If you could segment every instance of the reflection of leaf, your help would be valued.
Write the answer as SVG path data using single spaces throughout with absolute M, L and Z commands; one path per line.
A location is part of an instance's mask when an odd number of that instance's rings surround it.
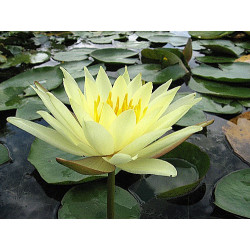
M 107 190 L 106 183 L 93 183 L 86 185 L 82 185 L 76 186 L 70 189 L 65 195 L 62 200 L 62 206 L 59 210 L 58 215 L 59 220 L 60 219 L 106 219 L 107 203 Z M 125 219 L 140 218 L 140 209 L 139 205 L 133 196 L 127 191 L 121 188 L 116 186 L 115 188 L 114 213 L 116 219 Z
M 184 142 L 173 150 L 161 157 L 163 159 L 169 162 L 175 166 L 177 170 L 177 177 L 172 178 L 170 177 L 156 176 L 152 175 L 148 177 L 145 177 L 138 181 L 129 188 L 140 200 L 146 202 L 155 197 L 156 196 L 160 198 L 171 198 L 181 196 L 188 193 L 194 189 L 200 182 L 203 179 L 209 168 L 209 158 L 207 154 L 199 149 L 197 146 L 187 142 Z
M 229 121 L 223 128 L 223 132 L 225 133 L 226 137 L 233 149 L 236 154 L 249 163 L 250 163 L 250 111 L 248 111 Z
M 224 177 L 217 183 L 215 191 L 215 204 L 222 209 L 234 214 L 245 217 L 250 218 L 250 169 L 242 169 L 244 170 L 235 171 Z

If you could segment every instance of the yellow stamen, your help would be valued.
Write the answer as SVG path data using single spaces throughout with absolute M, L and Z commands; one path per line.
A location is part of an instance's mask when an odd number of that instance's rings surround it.
M 112 93 L 110 90 L 109 95 L 106 102 L 108 104 L 112 107 L 110 108 L 113 108 L 113 103 L 111 99 L 112 97 Z
M 133 99 L 131 99 L 128 106 L 128 109 L 133 109 L 135 107 L 131 104 L 133 103 Z
M 94 101 L 94 119 L 97 123 L 98 121 L 99 123 L 100 117 L 98 114 L 98 107 L 100 103 L 100 95 L 98 95 L 98 97 L 96 101 Z
M 141 111 L 141 99 L 139 99 L 139 101 L 137 105 L 135 106 L 134 110 L 136 117 L 136 122 L 138 122 L 140 117 Z
M 128 109 L 128 94 L 127 92 L 124 98 L 124 100 L 122 106 L 122 112 Z

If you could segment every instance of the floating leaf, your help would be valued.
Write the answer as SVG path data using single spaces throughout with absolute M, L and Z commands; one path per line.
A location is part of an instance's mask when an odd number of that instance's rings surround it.
M 107 36 L 101 36 L 89 38 L 89 39 L 92 43 L 103 44 L 107 44 L 112 43 L 113 40 L 116 40 L 126 38 L 123 36 L 118 35 L 120 34 L 113 34 L 115 35 Z
M 58 212 L 58 219 L 103 219 L 107 218 L 106 212 L 107 210 L 107 187 L 106 183 L 99 183 L 95 182 L 90 184 L 86 185 L 85 184 L 73 187 L 66 193 L 61 202 L 62 206 Z M 139 205 L 133 196 L 127 191 L 121 188 L 116 186 L 115 188 L 114 211 L 115 219 L 131 219 L 140 217 L 140 209 Z
M 186 44 L 188 40 L 188 37 L 179 36 L 167 34 L 168 35 L 157 35 L 151 36 L 147 38 L 150 42 L 159 43 L 169 43 L 173 46 L 182 46 Z
M 33 120 L 41 118 L 41 116 L 36 112 L 41 110 L 45 111 L 49 111 L 47 109 L 40 98 L 38 97 L 31 97 L 23 99 L 22 103 L 17 109 L 16 113 L 16 117 L 22 118 L 26 120 Z
M 241 157 L 244 160 L 249 163 L 250 163 L 250 111 L 248 111 L 229 121 L 227 123 L 223 128 L 223 132 L 225 133 L 226 137 L 233 149 L 235 153 Z
M 200 44 L 207 49 L 210 49 L 213 53 L 223 55 L 225 55 L 237 57 L 239 55 L 244 52 L 244 49 L 234 45 L 234 43 L 228 40 L 203 40 L 199 42 L 201 43 Z
M 247 99 L 243 100 L 238 100 L 239 103 L 245 107 L 250 108 L 250 99 Z
M 250 98 L 250 88 L 237 86 L 233 86 L 228 84 L 223 84 L 219 82 L 211 81 L 195 77 L 191 78 L 188 84 L 188 85 L 191 89 L 200 93 L 217 96 L 231 98 L 237 98 L 239 99 Z
M 79 159 L 79 156 L 75 156 L 64 152 L 54 147 L 39 139 L 35 139 L 31 147 L 30 153 L 28 159 L 34 166 L 37 170 L 43 179 L 48 183 L 53 184 L 57 184 L 66 185 L 86 182 L 106 177 L 108 175 L 94 175 L 96 176 L 88 175 L 83 175 L 76 172 L 56 162 L 57 157 L 70 160 L 75 160 Z
M 193 190 L 197 186 L 207 173 L 210 164 L 208 155 L 195 145 L 187 142 L 184 142 L 173 150 L 161 157 L 163 159 L 169 162 L 175 166 L 177 170 L 177 176 L 173 178 L 169 177 L 158 176 L 152 175 L 144 178 L 138 181 L 129 188 L 131 192 L 145 202 L 155 197 L 164 198 L 171 198 L 181 196 L 186 194 Z
M 234 83 L 249 83 L 250 85 L 250 66 L 248 63 L 236 62 L 238 63 L 226 64 L 224 65 L 220 64 L 218 69 L 211 66 L 204 64 L 200 65 L 200 66 L 193 69 L 192 68 L 192 73 L 195 75 L 208 79 L 218 81 Z
M 233 31 L 189 31 L 189 33 L 192 37 L 200 39 L 216 39 L 224 37 L 229 35 L 233 33 Z
M 115 40 L 114 45 L 119 48 L 136 49 L 144 49 L 149 47 L 150 45 L 150 43 L 146 41 L 139 41 L 141 42 L 134 41 L 120 42 L 116 41 Z
M 242 169 L 244 170 L 239 170 L 231 173 L 225 176 L 217 183 L 215 191 L 215 204 L 222 209 L 234 214 L 245 217 L 250 218 L 250 169 Z
M 135 58 L 128 58 L 138 54 L 139 53 L 131 50 L 119 48 L 105 48 L 103 49 L 99 49 L 94 51 L 89 55 L 91 56 L 97 60 L 102 62 L 114 64 L 133 64 L 138 60 Z
M 204 56 L 200 57 L 197 57 L 194 59 L 202 63 L 233 63 L 235 61 L 235 57 L 229 57 L 213 56 Z
M 139 64 L 141 65 L 136 65 L 128 66 L 128 71 L 130 75 L 131 78 L 133 78 L 140 73 L 142 74 L 142 79 L 146 81 L 147 82 L 152 82 L 158 84 L 167 82 L 169 79 L 173 79 L 173 81 L 174 81 L 183 77 L 187 74 L 186 70 L 182 69 L 184 68 L 178 64 L 172 65 L 165 68 L 162 68 L 160 64 Z M 123 74 L 125 69 L 121 69 L 117 71 L 119 74 Z
M 3 55 L 0 54 L 0 64 L 5 63 L 7 60 L 7 58 Z
M 193 40 L 189 39 L 188 40 L 187 44 L 186 44 L 184 49 L 183 52 L 184 57 L 188 63 L 191 59 L 192 57 L 192 41 Z
M 0 69 L 6 69 L 10 67 L 14 67 L 18 65 L 23 63 L 26 64 L 37 64 L 45 62 L 49 60 L 50 59 L 50 55 L 48 53 L 42 52 L 38 52 L 34 53 L 22 53 L 15 55 L 17 56 L 7 58 L 7 61 L 3 64 L 0 65 Z
M 9 155 L 8 149 L 2 144 L 0 144 L 0 165 L 5 163 L 6 162 L 10 160 Z
M 159 31 L 138 31 L 137 30 L 136 35 L 142 38 L 147 39 L 152 36 L 159 35 L 166 35 L 170 34 L 169 32 Z
M 67 62 L 74 61 L 81 61 L 87 59 L 89 54 L 96 49 L 90 48 L 77 48 L 68 51 L 60 52 L 56 53 L 53 57 L 54 60 Z

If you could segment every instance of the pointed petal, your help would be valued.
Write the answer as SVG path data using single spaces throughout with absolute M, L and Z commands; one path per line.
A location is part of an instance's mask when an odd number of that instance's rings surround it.
M 109 155 L 114 153 L 114 141 L 112 136 L 103 126 L 98 123 L 91 121 L 86 121 L 88 122 L 83 122 L 83 127 L 84 133 L 89 143 L 95 150 L 99 152 L 100 155 Z
M 152 93 L 151 97 L 150 102 L 157 98 L 161 95 L 165 93 L 168 89 L 171 83 L 172 83 L 172 79 L 170 79 L 170 80 L 160 86 Z
M 158 159 L 152 159 L 138 158 L 137 160 L 128 162 L 129 163 L 122 164 L 118 164 L 117 167 L 125 171 L 136 174 L 152 174 L 157 175 L 170 176 L 175 177 L 177 174 L 175 167 L 171 164 L 165 161 Z
M 102 159 L 102 157 L 88 157 L 80 160 L 67 160 L 60 158 L 56 158 L 57 162 L 81 174 L 86 175 L 96 175 L 108 173 L 112 172 L 115 170 L 115 166 L 110 164 Z
M 117 117 L 112 108 L 106 103 L 104 103 L 101 113 L 99 123 L 102 125 L 108 130 L 110 126 Z
M 109 79 L 106 73 L 102 67 L 101 66 L 96 79 L 96 83 L 99 93 L 100 93 L 101 101 L 103 101 L 103 102 L 107 100 L 109 93 L 110 92 L 112 87 Z
M 138 74 L 128 85 L 128 99 L 130 100 L 136 92 L 138 90 L 142 87 L 142 85 L 141 74 Z
M 115 106 L 117 99 L 118 96 L 119 98 L 120 106 L 123 101 L 126 93 L 127 93 L 127 85 L 125 79 L 124 80 L 123 76 L 119 76 L 116 80 L 112 89 L 112 101 L 114 104 Z
M 127 85 L 130 83 L 130 78 L 127 68 L 127 66 L 125 66 L 125 70 L 123 75 L 122 75 L 125 80 L 125 81 Z
M 156 140 L 164 134 L 169 130 L 172 128 L 169 128 L 167 129 L 156 130 L 145 134 L 136 139 L 129 144 L 124 147 L 119 153 L 127 154 L 132 156 L 135 155 L 142 149 Z
M 149 158 L 153 157 L 156 158 L 160 157 L 161 155 L 165 154 L 173 149 L 179 145 L 194 133 L 195 133 L 202 130 L 202 127 L 198 126 L 191 126 L 185 128 L 166 136 L 159 140 L 146 147 L 140 151 L 138 153 L 138 157 Z
M 136 117 L 134 111 L 135 110 L 127 110 L 123 112 L 122 112 L 114 121 L 111 125 L 109 129 L 109 130 L 112 135 L 114 139 L 115 146 L 115 150 L 116 152 L 118 151 L 126 145 L 129 141 L 133 134 L 133 131 L 136 125 Z
M 69 153 L 80 156 L 83 156 L 85 152 L 70 142 L 56 131 L 50 128 L 45 127 L 39 124 L 19 118 L 13 117 L 8 117 L 7 120 L 9 122 L 27 132 L 50 144 L 53 146 L 62 150 Z

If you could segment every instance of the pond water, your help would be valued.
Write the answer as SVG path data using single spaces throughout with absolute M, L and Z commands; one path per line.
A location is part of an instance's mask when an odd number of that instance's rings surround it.
M 233 115 L 218 115 L 206 113 L 207 120 L 213 119 L 216 121 L 203 132 L 190 137 L 187 141 L 192 143 L 198 146 L 207 153 L 210 159 L 210 168 L 205 177 L 194 191 L 187 195 L 169 200 L 156 198 L 148 199 L 147 194 L 151 190 L 147 190 L 147 186 L 140 185 L 141 180 L 140 176 L 120 172 L 116 178 L 116 184 L 130 191 L 141 205 L 141 218 L 238 218 L 240 217 L 225 211 L 214 205 L 214 189 L 217 181 L 226 175 L 234 171 L 250 167 L 236 155 L 227 141 L 223 132 L 222 128 Z M 0 166 L 0 218 L 57 218 L 57 213 L 63 196 L 73 185 L 53 185 L 45 182 L 31 163 L 27 160 L 34 137 L 27 133 L 6 122 L 6 117 L 15 115 L 15 110 L 1 111 L 0 128 L 0 142 L 8 147 L 11 160 Z M 192 68 L 197 65 L 194 57 L 200 54 L 194 51 L 193 57 L 189 64 Z M 192 91 L 184 81 L 180 91 L 183 92 Z M 54 65 L 58 63 L 51 59 L 50 61 L 38 66 L 50 65 Z M 109 75 L 115 74 L 113 70 L 117 67 L 108 67 Z M 77 43 L 73 46 L 68 46 L 68 48 L 82 47 L 82 43 Z M 94 47 L 109 47 L 111 46 L 102 44 Z M 36 121 L 41 124 L 47 124 L 41 119 Z M 132 35 L 129 40 L 134 41 L 136 37 Z M 187 35 L 187 32 L 181 32 L 181 35 Z M 127 182 L 124 181 L 125 178 L 130 180 Z M 92 47 L 90 43 L 89 45 L 84 47 Z

